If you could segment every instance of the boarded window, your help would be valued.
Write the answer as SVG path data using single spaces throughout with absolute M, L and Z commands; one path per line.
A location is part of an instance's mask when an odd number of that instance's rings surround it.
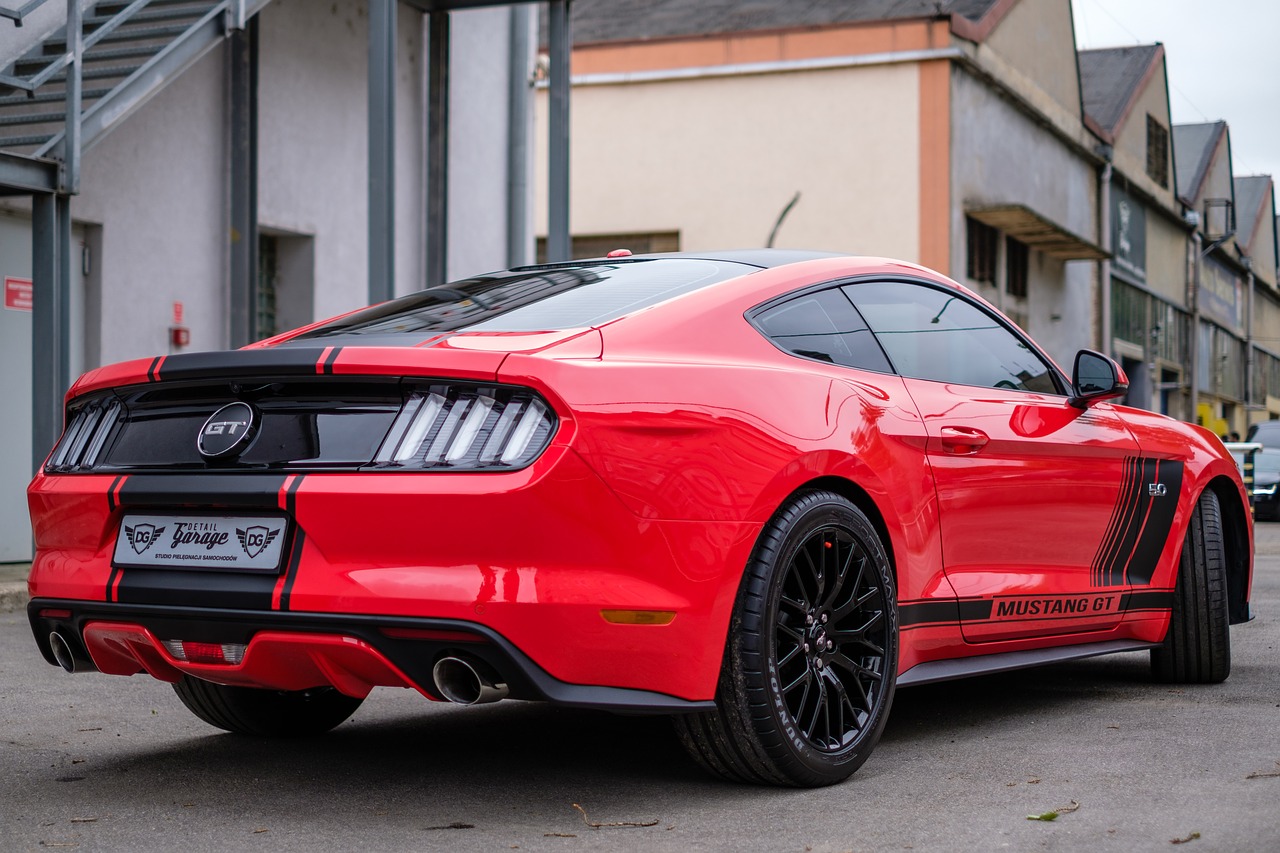
M 1018 298 L 1026 298 L 1028 290 L 1028 246 L 1012 237 L 1006 237 L 1006 294 Z
M 1156 118 L 1147 114 L 1147 140 L 1146 173 L 1158 184 L 1163 188 L 1167 188 L 1169 184 L 1168 166 L 1169 152 L 1169 132 Z

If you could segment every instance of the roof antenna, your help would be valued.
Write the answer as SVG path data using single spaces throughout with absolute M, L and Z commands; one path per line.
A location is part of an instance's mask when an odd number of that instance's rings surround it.
M 785 219 L 802 196 L 798 190 L 792 198 L 781 211 L 770 233 L 766 244 L 766 248 L 773 248 L 776 236 Z

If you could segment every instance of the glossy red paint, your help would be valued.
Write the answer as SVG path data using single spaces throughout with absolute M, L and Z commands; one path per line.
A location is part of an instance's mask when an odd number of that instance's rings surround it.
M 784 353 L 745 319 L 749 311 L 781 295 L 829 282 L 904 277 L 950 289 L 979 305 L 986 304 L 959 285 L 918 266 L 880 259 L 822 258 L 767 268 L 590 328 L 548 332 L 425 334 L 411 346 L 324 345 L 305 351 L 297 372 L 336 377 L 402 377 L 517 385 L 536 389 L 554 410 L 558 425 L 546 451 L 523 470 L 479 473 L 297 470 L 276 479 L 261 505 L 287 512 L 295 531 L 286 567 L 262 599 L 264 612 L 385 618 L 403 630 L 446 631 L 459 624 L 491 632 L 560 683 L 644 691 L 696 702 L 713 699 L 740 579 L 763 527 L 792 494 L 814 484 L 842 492 L 862 508 L 882 534 L 896 576 L 901 622 L 900 673 L 927 662 L 1117 639 L 1159 642 L 1168 623 L 1168 609 L 1129 607 L 1130 593 L 1171 591 L 1190 507 L 1205 488 L 1218 488 L 1252 540 L 1240 478 L 1216 439 L 1156 415 L 1105 403 L 1077 409 L 1063 396 L 967 387 L 843 367 Z M 236 508 L 243 500 L 130 498 L 130 488 L 156 473 L 128 471 L 105 474 L 37 474 L 28 491 L 37 550 L 29 583 L 34 602 L 112 603 L 119 618 L 87 622 L 82 638 L 100 671 L 175 680 L 182 672 L 222 683 L 290 690 L 326 684 L 360 697 L 373 685 L 409 686 L 431 695 L 370 642 L 340 634 L 262 630 L 252 639 L 243 665 L 219 667 L 175 661 L 120 596 L 135 577 L 151 583 L 145 594 L 191 611 L 201 600 L 146 573 L 111 567 L 125 500 L 152 510 Z M 1125 529 L 1140 539 L 1144 521 L 1118 522 L 1128 498 L 1153 484 L 1133 459 L 1176 463 L 1181 476 L 1169 527 L 1140 579 L 1123 551 Z M 177 357 L 131 361 L 89 372 L 67 397 L 173 381 L 195 362 Z M 602 619 L 601 610 L 665 610 L 677 615 L 666 625 L 615 624 Z M 229 373 L 283 350 L 294 332 L 234 353 Z M 237 476 L 210 470 L 184 474 L 230 482 Z M 396 620 L 445 620 L 415 630 Z

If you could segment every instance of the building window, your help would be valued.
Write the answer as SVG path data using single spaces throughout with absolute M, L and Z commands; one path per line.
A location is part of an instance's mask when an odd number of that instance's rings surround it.
M 1028 264 L 1028 246 L 1012 237 L 1006 237 L 1006 293 L 1010 296 L 1018 298 L 1026 298 L 1027 294 Z
M 1169 188 L 1168 173 L 1169 132 L 1158 120 L 1147 114 L 1147 141 L 1146 172 L 1161 188 Z
M 967 247 L 967 259 L 966 274 L 970 280 L 994 285 L 995 277 L 998 233 L 996 229 L 966 215 Z

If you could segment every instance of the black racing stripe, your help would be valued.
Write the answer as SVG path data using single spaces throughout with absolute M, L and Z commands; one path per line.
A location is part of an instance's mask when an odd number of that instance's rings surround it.
M 117 507 L 116 494 L 117 489 L 125 479 L 125 475 L 115 477 L 108 490 L 107 497 L 108 510 L 109 514 L 113 514 Z M 112 566 L 108 579 L 105 594 L 105 600 L 110 602 L 115 600 L 115 584 L 120 571 L 118 567 Z
M 289 563 L 287 567 L 284 585 L 280 598 L 280 611 L 289 611 L 292 591 L 297 575 L 305 542 L 305 532 L 297 528 L 293 541 L 293 548 Z
M 333 367 L 336 360 L 343 347 L 339 346 L 334 346 L 322 365 L 322 373 L 326 375 L 332 375 L 334 371 Z
M 1140 499 L 1143 476 L 1143 460 L 1137 457 L 1129 457 L 1124 460 L 1123 484 L 1114 509 L 1111 523 L 1095 558 L 1091 574 L 1094 587 L 1119 586 L 1123 574 L 1116 569 L 1124 554 L 1123 543 L 1134 520 Z
M 1129 612 L 1145 610 L 1168 610 L 1172 608 L 1175 596 L 1173 590 L 1155 590 L 1129 593 L 1122 597 L 1121 604 L 1121 612 Z
M 1133 556 L 1153 501 L 1153 497 L 1150 493 L 1148 487 L 1155 479 L 1159 460 L 1147 458 L 1140 461 L 1140 476 L 1137 498 L 1125 528 L 1124 534 L 1117 544 L 1115 559 L 1108 567 L 1108 575 L 1111 586 L 1123 584 L 1127 567 Z
M 159 374 L 158 369 L 164 358 L 163 356 L 158 356 L 153 359 L 148 369 L 147 374 L 148 380 L 152 382 L 159 381 Z
M 934 623 L 957 624 L 959 617 L 959 610 L 956 600 L 942 600 L 905 603 L 900 603 L 898 608 L 899 624 L 903 628 L 923 624 Z
M 315 375 L 324 347 L 300 347 L 262 349 L 179 354 L 166 357 L 161 372 L 165 381 L 222 378 L 229 375 L 240 376 L 267 375 L 274 376 Z
M 285 479 L 283 474 L 254 474 L 201 472 L 188 474 L 136 474 L 129 477 L 118 491 L 119 505 L 126 507 L 174 507 L 178 506 L 225 507 L 278 510 L 278 496 Z
M 1149 499 L 1150 510 L 1126 569 L 1125 580 L 1132 585 L 1139 586 L 1150 584 L 1167 542 L 1180 497 L 1184 468 L 1183 463 L 1175 460 L 1158 460 L 1155 465 L 1155 482 L 1165 486 L 1165 495 Z
M 990 619 L 993 607 L 993 601 L 989 599 L 979 599 L 975 600 L 961 600 L 958 605 L 959 614 L 962 621 L 982 621 Z
M 253 610 L 270 610 L 274 587 L 278 579 L 277 573 L 238 573 L 174 570 L 170 569 L 160 570 L 131 568 L 123 571 L 116 600 L 122 603 L 155 605 L 219 607 Z M 164 637 L 160 639 L 183 639 L 174 637 Z
M 114 512 L 117 507 L 116 496 L 115 492 L 125 478 L 125 475 L 115 477 L 108 490 L 107 499 L 109 513 Z
M 1117 539 L 1125 507 L 1129 499 L 1133 481 L 1132 476 L 1132 458 L 1126 458 L 1123 463 L 1123 470 L 1121 488 L 1114 505 L 1107 529 L 1100 543 L 1091 566 L 1091 585 L 1097 588 L 1104 585 L 1103 568 L 1107 561 L 1113 543 Z

